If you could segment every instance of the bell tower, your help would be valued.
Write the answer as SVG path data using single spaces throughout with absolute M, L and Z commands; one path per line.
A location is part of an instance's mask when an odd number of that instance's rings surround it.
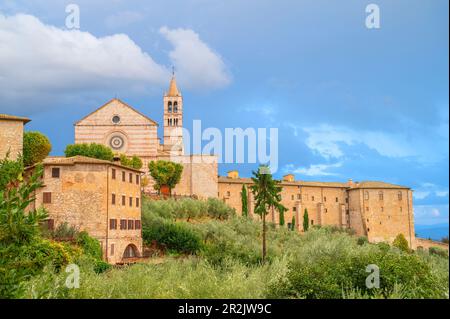
M 165 94 L 163 99 L 164 105 L 164 151 L 170 152 L 170 155 L 184 155 L 183 136 L 183 101 L 182 96 L 176 85 L 175 73 L 173 72 L 168 91 Z

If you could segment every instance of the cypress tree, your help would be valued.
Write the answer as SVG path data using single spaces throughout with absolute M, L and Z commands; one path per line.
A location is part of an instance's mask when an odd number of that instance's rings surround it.
M 305 207 L 303 218 L 303 229 L 305 232 L 308 231 L 309 225 L 309 218 L 307 209 Z

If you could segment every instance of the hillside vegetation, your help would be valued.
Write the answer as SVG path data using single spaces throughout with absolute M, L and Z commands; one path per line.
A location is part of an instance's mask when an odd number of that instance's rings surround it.
M 235 212 L 217 199 L 204 202 L 188 199 L 184 200 L 143 201 L 143 236 L 146 244 L 159 247 L 153 252 L 160 257 L 143 263 L 107 270 L 99 274 L 89 263 L 82 264 L 80 288 L 67 290 L 64 285 L 66 274 L 48 270 L 28 281 L 22 297 L 31 298 L 448 298 L 448 258 L 423 252 L 414 253 L 404 252 L 385 244 L 370 244 L 336 228 L 312 228 L 304 235 L 268 224 L 266 262 L 262 265 L 261 240 L 261 222 L 235 216 Z M 380 270 L 380 289 L 370 289 L 366 288 L 366 265 L 376 264 Z M 152 260 L 163 260 L 156 264 Z

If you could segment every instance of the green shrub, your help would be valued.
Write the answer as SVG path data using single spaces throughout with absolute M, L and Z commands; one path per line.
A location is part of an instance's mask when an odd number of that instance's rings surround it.
M 56 227 L 56 229 L 50 231 L 46 230 L 47 236 L 55 240 L 73 240 L 77 238 L 79 234 L 79 232 L 77 228 L 68 224 L 69 223 L 65 222 L 60 224 Z
M 430 247 L 428 250 L 431 255 L 436 255 L 441 257 L 448 258 L 448 251 L 439 247 Z
M 94 262 L 94 266 L 93 268 L 95 273 L 99 274 L 111 269 L 112 267 L 110 264 L 102 260 L 97 260 Z
M 404 252 L 410 252 L 409 244 L 403 234 L 398 234 L 396 238 L 395 238 L 393 242 L 393 246 L 398 248 L 399 249 Z
M 65 157 L 71 157 L 79 155 L 80 156 L 84 156 L 104 160 L 112 161 L 114 157 L 114 153 L 110 148 L 106 146 L 101 144 L 91 143 L 90 144 L 86 143 L 80 144 L 71 144 L 66 146 L 65 153 Z
M 83 231 L 81 232 L 80 232 L 76 238 L 76 243 L 83 249 L 84 253 L 98 260 L 102 260 L 102 255 L 103 255 L 100 243 L 98 240 L 90 236 L 87 232 Z
M 47 157 L 50 152 L 52 148 L 51 144 L 48 138 L 43 134 L 39 132 L 25 132 L 23 138 L 23 156 L 24 166 L 30 166 L 40 162 Z
M 368 241 L 367 237 L 363 236 L 359 236 L 361 237 L 358 237 L 357 242 L 358 245 L 360 246 L 364 245 L 368 243 Z
M 145 243 L 150 244 L 154 241 L 172 251 L 189 254 L 196 254 L 201 248 L 201 238 L 197 233 L 180 223 L 171 223 L 163 221 L 155 222 L 150 225 L 143 227 L 142 234 Z
M 23 173 L 24 169 L 22 157 L 20 157 L 16 160 L 9 160 L 9 154 L 3 159 L 0 159 L 0 191 L 5 191 L 8 185 L 15 185 L 23 180 Z

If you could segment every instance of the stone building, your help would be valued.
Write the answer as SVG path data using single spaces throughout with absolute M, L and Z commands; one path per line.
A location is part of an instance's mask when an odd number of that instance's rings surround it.
M 402 233 L 408 241 L 411 248 L 415 248 L 414 218 L 412 202 L 412 190 L 407 187 L 381 182 L 354 182 L 350 180 L 344 183 L 336 182 L 323 182 L 295 181 L 292 173 L 284 176 L 281 182 L 282 190 L 282 204 L 288 209 L 285 213 L 285 222 L 289 226 L 294 217 L 295 229 L 303 231 L 303 215 L 306 208 L 308 212 L 310 225 L 327 225 L 353 229 L 358 236 L 366 236 L 370 242 L 378 242 L 383 241 L 392 242 L 398 234 Z M 219 177 L 218 183 L 219 187 L 218 197 L 235 209 L 238 213 L 242 213 L 241 191 L 244 184 L 249 189 L 253 181 L 249 178 L 239 178 L 238 171 L 230 171 L 226 177 Z M 254 203 L 253 194 L 248 190 L 249 216 L 254 216 Z M 279 212 L 271 211 L 268 216 L 268 220 L 276 224 L 279 223 Z
M 100 241 L 102 247 L 104 259 L 110 263 L 119 263 L 142 255 L 141 217 L 141 171 L 122 166 L 117 163 L 80 156 L 68 157 L 48 157 L 44 161 L 43 187 L 36 192 L 33 207 L 43 207 L 49 212 L 48 225 L 49 229 L 54 229 L 60 224 L 65 222 L 81 231 L 86 231 L 92 236 Z
M 3 159 L 9 152 L 9 159 L 16 159 L 18 155 L 22 153 L 23 149 L 23 128 L 26 123 L 31 121 L 27 118 L 21 117 L 8 115 L 4 114 L 0 114 L 0 159 Z
M 148 173 L 148 162 L 158 160 L 168 160 L 180 163 L 184 166 L 181 182 L 173 190 L 173 194 L 190 196 L 195 195 L 200 198 L 217 197 L 217 180 L 218 176 L 217 157 L 210 155 L 185 154 L 183 142 L 183 114 L 184 110 L 182 94 L 177 87 L 175 76 L 173 76 L 170 82 L 168 91 L 163 95 L 163 144 L 157 134 L 158 123 L 119 99 L 113 99 L 75 123 L 75 143 L 98 143 L 111 147 L 114 152 L 130 156 L 137 155 L 143 160 L 143 168 L 150 182 L 146 188 L 146 192 L 154 192 L 152 180 Z

